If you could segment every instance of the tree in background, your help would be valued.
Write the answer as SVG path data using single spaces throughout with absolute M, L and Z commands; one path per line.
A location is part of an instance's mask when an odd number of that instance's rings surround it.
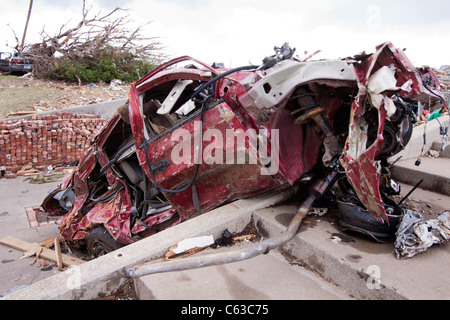
M 71 28 L 65 23 L 56 35 L 51 35 L 43 29 L 40 34 L 43 40 L 39 43 L 23 45 L 22 56 L 32 61 L 33 65 L 33 72 L 36 77 L 65 80 L 71 82 L 86 83 L 103 81 L 108 82 L 114 79 L 130 82 L 150 71 L 165 58 L 160 44 L 157 37 L 147 37 L 142 34 L 142 28 L 151 22 L 144 24 L 132 30 L 128 27 L 134 21 L 122 13 L 127 10 L 117 7 L 111 11 L 105 13 L 101 10 L 92 14 L 92 7 L 87 8 L 84 0 L 82 4 L 82 19 L 76 26 Z M 19 42 L 17 41 L 17 49 L 19 49 Z

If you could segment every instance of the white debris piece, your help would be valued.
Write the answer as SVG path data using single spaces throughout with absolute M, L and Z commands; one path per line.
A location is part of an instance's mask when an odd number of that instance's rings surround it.
M 411 210 L 407 210 L 401 222 L 396 234 L 395 248 L 394 248 L 397 259 L 401 259 L 410 258 L 417 254 L 425 251 L 434 244 L 441 244 L 447 242 L 450 238 L 450 211 L 445 211 L 438 215 L 437 219 L 432 219 L 425 221 L 423 217 L 417 212 Z
M 115 91 L 124 91 L 124 89 L 119 86 L 124 84 L 123 83 L 121 80 L 117 79 L 112 79 L 110 83 L 109 89 Z
M 196 108 L 195 104 L 192 100 L 188 100 L 185 104 L 176 111 L 176 113 L 182 115 L 186 115 L 190 113 L 190 112 Z
M 328 208 L 323 208 L 313 207 L 308 213 L 308 215 L 315 215 L 321 217 L 325 215 L 328 212 Z
M 186 239 L 179 242 L 177 244 L 175 248 L 171 248 L 171 251 L 176 254 L 179 254 L 195 248 L 201 248 L 209 246 L 213 244 L 214 243 L 214 239 L 212 235 L 207 235 L 209 236 L 203 236 Z
M 193 82 L 192 80 L 179 80 L 174 86 L 162 104 L 161 109 L 160 107 L 157 111 L 158 114 L 169 114 L 173 107 L 176 103 L 187 86 Z
M 371 97 L 372 105 L 378 109 L 379 109 L 384 100 L 384 102 L 387 113 L 388 118 L 395 113 L 396 108 L 393 102 L 389 97 L 385 97 L 382 93 L 387 90 L 399 90 L 396 86 L 395 71 L 391 68 L 384 66 L 372 75 L 369 80 L 368 87 L 368 91 Z

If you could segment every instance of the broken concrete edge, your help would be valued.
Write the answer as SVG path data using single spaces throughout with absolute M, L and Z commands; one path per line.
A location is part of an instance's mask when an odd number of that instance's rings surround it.
M 450 158 L 450 148 L 448 145 L 442 150 L 443 145 L 442 141 L 438 142 L 439 141 L 434 141 L 430 150 L 431 151 L 435 151 L 439 158 Z
M 281 251 L 295 259 L 297 263 L 317 274 L 334 285 L 345 289 L 347 293 L 357 299 L 366 300 L 403 300 L 408 299 L 407 293 L 403 294 L 399 293 L 397 288 L 383 283 L 375 290 L 368 285 L 368 281 L 370 281 L 372 276 L 369 272 L 370 270 L 359 269 L 349 263 L 338 258 L 338 255 L 332 253 L 332 248 L 328 251 L 323 249 L 313 241 L 303 236 L 300 228 L 300 230 L 292 240 L 281 247 Z M 284 231 L 284 227 L 276 218 L 271 209 L 260 209 L 253 215 L 255 226 L 258 233 L 266 237 L 272 237 L 277 235 Z M 292 208 L 292 215 L 296 208 Z
M 23 116 L 4 118 L 12 121 L 26 119 L 30 119 L 34 116 L 52 115 L 57 113 L 66 112 L 80 114 L 93 114 L 101 116 L 105 119 L 110 119 L 116 112 L 118 107 L 124 104 L 128 99 L 117 99 L 88 105 L 84 105 L 69 107 L 62 109 L 57 109 L 48 111 L 38 112 Z
M 397 159 L 401 160 L 391 167 L 392 176 L 396 181 L 412 185 L 416 185 L 422 178 L 424 180 L 420 188 L 446 195 L 450 195 L 450 180 L 443 175 L 438 175 L 427 172 L 427 168 L 419 167 L 410 168 L 401 165 L 401 161 L 417 159 L 424 157 L 430 150 L 434 150 L 442 148 L 443 137 L 440 133 L 440 126 L 447 128 L 449 125 L 450 117 L 446 115 L 415 127 L 411 138 L 404 150 L 389 159 L 390 163 L 394 163 Z M 439 152 L 443 158 L 449 158 L 450 152 L 450 146 L 444 150 Z M 424 145 L 424 131 L 426 143 Z
M 170 247 L 181 240 L 197 236 L 211 234 L 218 239 L 226 228 L 233 233 L 242 231 L 251 220 L 253 212 L 258 210 L 276 205 L 292 197 L 297 188 L 290 188 L 276 194 L 268 193 L 251 198 L 235 201 L 204 214 L 129 245 L 105 255 L 35 283 L 1 298 L 2 300 L 90 300 L 102 298 L 110 295 L 120 287 L 126 279 L 125 269 L 141 263 L 161 258 Z
M 447 177 L 434 174 L 425 171 L 420 171 L 419 169 L 404 167 L 406 166 L 392 166 L 391 171 L 393 178 L 400 182 L 411 185 L 416 185 L 422 178 L 423 180 L 420 186 L 423 189 L 445 195 L 450 196 L 450 179 Z

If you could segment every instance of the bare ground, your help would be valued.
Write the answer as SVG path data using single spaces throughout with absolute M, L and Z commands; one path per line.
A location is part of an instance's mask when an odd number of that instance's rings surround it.
M 115 87 L 103 83 L 82 85 L 74 84 L 70 84 L 60 81 L 51 81 L 39 79 L 25 78 L 18 76 L 4 75 L 0 75 L 0 118 L 17 115 L 23 112 L 35 112 L 62 109 L 72 106 L 84 105 L 118 99 L 127 98 L 128 85 L 122 85 Z

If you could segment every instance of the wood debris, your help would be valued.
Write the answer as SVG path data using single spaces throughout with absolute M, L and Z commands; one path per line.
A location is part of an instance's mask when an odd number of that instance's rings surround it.
M 249 241 L 253 240 L 256 236 L 253 234 L 247 234 L 249 235 L 245 235 L 233 237 L 233 241 L 245 241 L 245 240 Z
M 55 238 L 45 238 L 40 245 L 41 246 L 45 248 L 50 248 L 54 246 L 54 242 Z
M 37 252 L 36 250 L 36 256 L 34 260 L 29 264 L 32 265 L 37 261 L 40 256 L 40 255 L 42 252 L 43 248 L 41 246 L 38 250 Z
M 54 243 L 56 260 L 58 268 L 59 269 L 61 270 L 63 268 L 62 255 L 60 244 L 60 237 L 61 237 L 60 235 L 54 239 Z
M 23 259 L 34 256 L 35 254 L 36 256 L 39 251 L 39 255 L 42 251 L 42 247 L 41 247 L 36 243 L 32 243 L 31 246 L 28 246 L 26 252 L 24 249 L 24 252 L 20 259 Z
M 38 257 L 52 262 L 57 263 L 57 255 L 60 255 L 53 250 L 43 247 L 36 243 L 32 243 L 9 236 L 0 239 L 0 243 L 7 246 L 24 252 L 24 255 L 20 258 L 32 257 L 38 253 L 39 257 Z M 76 266 L 81 264 L 85 262 L 85 261 L 69 255 L 61 253 L 61 261 L 63 266 Z M 60 242 L 60 239 L 58 236 L 54 241 L 55 244 L 57 238 Z

